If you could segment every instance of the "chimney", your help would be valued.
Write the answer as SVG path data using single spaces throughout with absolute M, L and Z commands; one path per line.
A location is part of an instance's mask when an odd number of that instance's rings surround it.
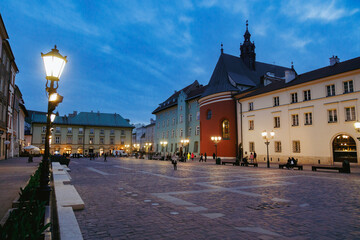
M 330 61 L 330 66 L 336 65 L 335 64 L 340 62 L 340 58 L 339 60 L 338 56 L 335 56 L 334 58 L 334 54 L 330 59 L 329 57 Z
M 295 71 L 293 70 L 286 70 L 285 73 L 285 83 L 288 83 L 295 79 Z

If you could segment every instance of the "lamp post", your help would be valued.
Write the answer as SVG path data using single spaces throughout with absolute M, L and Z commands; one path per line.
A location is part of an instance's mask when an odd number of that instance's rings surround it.
M 46 91 L 48 94 L 48 103 L 47 118 L 46 127 L 45 144 L 45 148 L 44 155 L 42 161 L 40 184 L 39 191 L 40 199 L 49 202 L 49 193 L 51 190 L 49 184 L 49 144 L 50 140 L 49 138 L 50 134 L 51 120 L 55 118 L 53 112 L 58 104 L 62 102 L 63 97 L 59 95 L 56 91 L 58 87 L 58 82 L 67 61 L 66 56 L 65 57 L 61 55 L 55 45 L 54 49 L 49 52 L 45 54 L 41 53 L 42 58 L 44 63 L 46 75 Z M 50 81 L 50 86 L 48 85 Z
M 215 150 L 215 157 L 216 155 L 215 161 L 217 158 L 217 144 L 221 141 L 221 137 L 219 136 L 212 136 L 211 139 L 214 143 L 215 147 L 216 152 Z
M 360 133 L 360 122 L 358 121 L 354 123 L 354 127 L 356 131 Z
M 266 140 L 265 143 L 267 147 L 267 168 L 270 168 L 269 154 L 269 150 L 268 146 L 270 142 L 269 141 L 269 140 L 274 138 L 275 134 L 274 131 L 271 131 L 269 134 L 265 129 L 262 133 L 262 137 Z
M 189 139 L 181 139 L 180 141 L 184 147 L 185 149 L 185 153 L 188 152 L 186 146 L 189 145 Z M 185 157 L 186 159 L 186 156 Z
M 165 148 L 168 143 L 167 141 L 164 141 L 160 142 L 161 145 L 164 149 L 164 161 L 166 157 Z

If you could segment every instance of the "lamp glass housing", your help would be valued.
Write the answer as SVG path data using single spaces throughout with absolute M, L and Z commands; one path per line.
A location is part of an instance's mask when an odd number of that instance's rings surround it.
M 360 122 L 355 122 L 354 125 L 355 129 L 360 132 Z
M 56 117 L 56 114 L 51 114 L 50 117 L 51 122 L 55 122 L 54 121 Z
M 56 48 L 56 45 L 55 48 L 50 52 L 45 54 L 41 54 L 44 63 L 46 74 L 47 79 L 51 79 L 59 80 L 67 61 L 66 58 L 67 57 L 63 57 Z

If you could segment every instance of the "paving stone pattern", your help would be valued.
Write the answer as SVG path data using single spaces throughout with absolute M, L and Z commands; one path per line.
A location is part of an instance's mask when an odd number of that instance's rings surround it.
M 75 211 L 84 239 L 253 239 L 360 239 L 360 173 L 348 174 L 287 170 L 216 165 L 212 163 L 202 163 L 194 162 L 178 164 L 178 170 L 174 171 L 170 162 L 132 159 L 108 158 L 105 163 L 100 158 L 96 160 L 82 159 L 72 160 L 70 164 L 72 181 L 85 203 L 85 210 Z

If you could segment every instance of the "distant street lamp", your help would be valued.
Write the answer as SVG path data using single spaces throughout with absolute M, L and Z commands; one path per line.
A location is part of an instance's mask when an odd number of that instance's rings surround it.
M 49 153 L 50 131 L 51 123 L 55 118 L 53 112 L 59 103 L 61 103 L 63 99 L 56 91 L 58 87 L 58 82 L 60 77 L 67 62 L 66 55 L 65 57 L 61 55 L 55 45 L 54 49 L 48 53 L 45 54 L 41 53 L 45 68 L 47 81 L 46 84 L 46 91 L 48 94 L 48 106 L 46 127 L 45 144 L 45 150 L 42 162 L 41 175 L 39 191 L 40 199 L 49 202 L 49 194 L 51 190 L 49 184 Z M 50 87 L 48 85 L 50 80 Z M 56 82 L 56 87 L 54 86 Z
M 268 146 L 270 142 L 269 141 L 269 140 L 274 138 L 275 134 L 274 131 L 271 131 L 269 134 L 265 129 L 262 133 L 262 137 L 267 141 L 265 143 L 267 147 L 267 168 L 270 168 L 269 154 L 269 150 Z
M 216 155 L 215 161 L 217 158 L 217 144 L 221 141 L 221 137 L 219 136 L 212 136 L 211 139 L 214 143 L 215 147 L 216 152 L 215 150 L 215 157 Z
M 161 145 L 164 149 L 164 161 L 166 157 L 165 148 L 167 146 L 168 142 L 167 141 L 163 141 L 159 143 L 161 144 Z
M 150 147 L 151 147 L 152 143 L 148 142 L 145 143 L 146 151 L 147 152 L 148 152 Z
M 355 130 L 360 133 L 360 122 L 358 121 L 354 123 Z
M 187 148 L 186 148 L 189 144 L 189 139 L 181 139 L 180 141 L 185 149 L 185 153 L 188 152 Z M 186 156 L 185 157 L 186 159 Z

